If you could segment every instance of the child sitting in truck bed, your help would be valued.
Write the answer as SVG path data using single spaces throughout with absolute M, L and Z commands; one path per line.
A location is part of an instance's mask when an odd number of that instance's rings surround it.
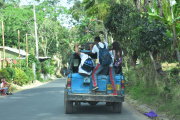
M 82 74 L 83 75 L 89 75 L 87 76 L 91 75 L 91 74 L 93 70 L 95 65 L 94 62 L 90 56 L 84 53 L 80 52 L 79 52 L 78 48 L 78 44 L 75 44 L 75 49 L 76 53 L 80 56 L 81 60 L 81 62 L 79 66 L 78 73 Z

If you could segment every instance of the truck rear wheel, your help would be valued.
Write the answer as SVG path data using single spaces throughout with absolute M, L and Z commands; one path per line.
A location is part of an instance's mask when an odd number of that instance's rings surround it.
M 116 113 L 121 113 L 122 111 L 122 102 L 114 102 L 113 105 L 113 111 Z
M 65 113 L 67 114 L 71 114 L 73 111 L 73 102 L 71 101 L 65 101 L 65 107 L 64 105 L 65 109 Z
M 64 109 L 66 114 L 71 114 L 73 111 L 73 101 L 68 101 L 66 100 L 67 94 L 67 89 L 64 89 Z

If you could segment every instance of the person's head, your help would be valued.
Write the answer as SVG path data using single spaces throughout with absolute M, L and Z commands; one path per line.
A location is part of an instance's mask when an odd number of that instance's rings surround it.
M 6 80 L 6 78 L 4 76 L 3 79 L 4 83 Z
M 117 42 L 113 42 L 112 45 L 112 49 L 115 50 L 120 50 L 119 43 Z
M 0 79 L 0 82 L 3 82 L 4 80 L 2 76 Z
M 99 44 L 97 43 L 101 42 L 101 40 L 99 36 L 95 37 L 94 40 L 95 44 Z

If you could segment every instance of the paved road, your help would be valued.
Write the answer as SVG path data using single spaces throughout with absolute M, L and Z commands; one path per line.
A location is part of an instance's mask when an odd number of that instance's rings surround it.
M 64 79 L 61 79 L 54 81 L 38 87 L 18 92 L 11 96 L 8 96 L 0 97 L 0 120 L 112 120 L 110 119 L 117 120 L 149 120 L 148 118 L 140 113 L 130 106 L 125 102 L 123 104 L 122 114 L 112 112 L 112 107 L 106 106 L 105 107 L 105 103 L 99 103 L 95 106 L 93 106 L 93 107 L 86 103 L 84 103 L 80 106 L 75 106 L 73 110 L 75 112 L 72 114 L 64 114 L 64 95 L 63 97 L 64 89 L 64 85 L 65 81 Z

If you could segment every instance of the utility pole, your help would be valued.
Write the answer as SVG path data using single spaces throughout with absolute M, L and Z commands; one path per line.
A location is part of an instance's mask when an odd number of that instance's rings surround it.
M 27 37 L 27 33 L 26 36 L 26 54 L 27 66 L 28 68 L 28 44 Z
M 2 33 L 3 45 L 3 68 L 5 68 L 5 51 L 4 38 L 4 25 L 2 20 Z
M 19 52 L 19 62 L 20 68 L 21 70 L 21 65 L 20 52 L 20 33 L 18 29 L 18 40 Z
M 39 55 L 38 48 L 38 44 L 37 31 L 36 19 L 35 6 L 35 0 L 34 1 L 33 9 L 34 13 L 34 19 L 35 29 L 35 33 L 36 47 L 36 57 L 38 60 L 39 62 Z

